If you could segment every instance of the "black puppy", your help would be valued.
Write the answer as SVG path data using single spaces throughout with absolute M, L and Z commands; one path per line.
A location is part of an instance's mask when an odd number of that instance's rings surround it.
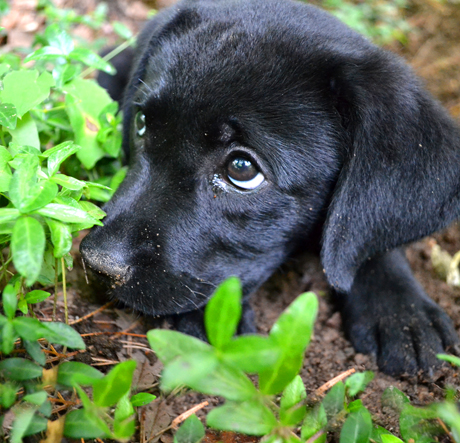
M 218 284 L 231 274 L 241 278 L 245 296 L 255 291 L 287 258 L 300 249 L 320 247 L 325 275 L 339 298 L 346 331 L 357 351 L 376 355 L 380 368 L 390 374 L 428 370 L 437 364 L 435 354 L 455 345 L 459 339 L 446 314 L 430 300 L 414 277 L 399 247 L 442 228 L 460 215 L 460 131 L 439 104 L 428 94 L 406 64 L 397 57 L 378 48 L 328 14 L 316 8 L 288 0 L 186 0 L 158 14 L 140 34 L 124 101 L 124 146 L 131 160 L 127 177 L 107 207 L 104 227 L 95 227 L 82 243 L 81 252 L 88 266 L 113 281 L 113 295 L 139 311 L 157 316 L 190 312 L 181 319 L 178 328 L 199 335 L 200 311 Z M 248 314 L 240 328 L 243 332 L 254 329 Z

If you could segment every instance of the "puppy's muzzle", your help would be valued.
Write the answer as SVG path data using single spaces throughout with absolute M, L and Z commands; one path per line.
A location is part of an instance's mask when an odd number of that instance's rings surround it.
M 90 241 L 83 239 L 80 250 L 85 266 L 90 269 L 95 273 L 99 274 L 103 277 L 107 278 L 112 282 L 118 285 L 123 285 L 130 280 L 132 273 L 132 267 L 124 263 L 123 257 L 120 251 L 115 248 L 109 253 L 102 250 L 98 247 L 92 245 Z

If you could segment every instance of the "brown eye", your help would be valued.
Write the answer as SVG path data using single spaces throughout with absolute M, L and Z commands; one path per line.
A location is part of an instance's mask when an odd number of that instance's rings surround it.
M 250 160 L 242 157 L 236 157 L 227 164 L 227 175 L 229 180 L 238 187 L 249 190 L 257 188 L 266 179 L 263 175 Z
M 146 130 L 145 116 L 142 111 L 138 111 L 136 114 L 135 118 L 135 122 L 136 130 L 138 136 L 141 137 L 145 134 Z

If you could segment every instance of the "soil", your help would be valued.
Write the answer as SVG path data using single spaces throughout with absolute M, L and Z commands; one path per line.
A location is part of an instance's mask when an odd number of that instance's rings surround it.
M 443 398 L 445 386 L 454 386 L 460 390 L 459 372 L 445 365 L 431 380 L 423 376 L 394 378 L 380 373 L 372 357 L 356 353 L 344 336 L 339 315 L 328 302 L 327 286 L 317 257 L 305 255 L 286 265 L 269 280 L 253 297 L 259 332 L 265 335 L 279 315 L 297 295 L 306 290 L 314 291 L 319 295 L 320 307 L 313 340 L 307 352 L 302 371 L 302 377 L 310 394 L 327 381 L 350 368 L 375 371 L 375 378 L 361 397 L 378 424 L 398 435 L 398 417 L 394 412 L 381 406 L 380 399 L 383 392 L 388 386 L 394 386 L 406 393 L 414 405 L 423 405 Z M 139 411 L 140 431 L 136 441 L 153 441 L 172 442 L 172 432 L 165 431 L 176 417 L 192 407 L 206 401 L 210 403 L 197 413 L 201 418 L 221 400 L 190 392 L 165 397 L 158 391 L 158 379 L 162 366 L 148 347 L 144 334 L 152 326 L 169 326 L 160 320 L 151 321 L 107 302 L 105 291 L 94 285 L 87 285 L 78 254 L 79 237 L 75 243 L 75 268 L 69 275 L 69 317 L 87 342 L 87 351 L 76 353 L 74 359 L 107 370 L 115 363 L 132 357 L 139 362 L 135 380 L 139 390 L 148 390 L 159 395 L 159 400 Z M 412 65 L 417 73 L 425 79 L 428 88 L 447 107 L 454 117 L 460 118 L 460 26 L 460 3 L 414 0 L 406 18 L 414 27 L 405 46 L 394 45 L 391 49 L 400 52 Z M 431 263 L 431 251 L 435 242 L 452 255 L 460 250 L 460 230 L 457 222 L 444 231 L 409 246 L 407 255 L 416 276 L 431 297 L 450 315 L 458 331 L 460 331 L 460 289 L 451 287 L 436 274 Z M 30 45 L 34 33 L 43 22 L 33 11 L 34 0 L 12 0 L 12 12 L 2 22 L 9 32 L 8 45 Z M 161 6 L 172 1 L 148 2 L 117 0 L 110 3 L 110 17 L 125 22 L 133 31 L 139 30 L 151 6 Z M 208 431 L 205 442 L 253 442 L 255 438 Z M 96 0 L 59 0 L 60 5 L 84 13 L 94 9 Z M 98 35 L 83 27 L 77 31 L 87 38 L 105 37 L 109 42 L 113 37 L 113 29 L 108 24 Z M 44 305 L 36 315 L 46 320 L 51 317 L 51 306 Z M 63 318 L 63 303 L 60 297 L 58 304 L 58 315 Z M 333 432 L 328 436 L 328 441 L 338 441 Z

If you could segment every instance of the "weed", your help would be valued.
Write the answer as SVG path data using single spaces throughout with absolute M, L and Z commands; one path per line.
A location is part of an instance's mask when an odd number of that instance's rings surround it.
M 55 23 L 47 27 L 45 33 L 37 38 L 41 47 L 27 56 L 23 62 L 35 61 L 35 67 L 26 68 L 18 56 L 7 54 L 0 56 L 0 75 L 2 87 L 0 93 L 0 242 L 6 254 L 1 257 L 0 278 L 4 286 L 2 299 L 4 315 L 0 315 L 0 338 L 2 358 L 0 362 L 0 430 L 5 416 L 13 416 L 10 438 L 11 443 L 21 442 L 24 437 L 51 429 L 57 435 L 75 438 L 95 438 L 103 436 L 121 440 L 129 438 L 135 431 L 134 408 L 152 401 L 155 397 L 145 392 L 131 397 L 132 376 L 137 363 L 129 361 L 118 364 L 106 375 L 83 363 L 67 362 L 54 366 L 47 364 L 45 350 L 64 359 L 68 349 L 85 349 L 81 335 L 68 325 L 60 322 L 41 322 L 34 317 L 33 306 L 51 295 L 48 291 L 33 288 L 36 283 L 53 287 L 56 297 L 60 277 L 66 295 L 65 270 L 73 265 L 70 251 L 73 239 L 80 230 L 100 225 L 105 213 L 88 199 L 107 201 L 114 191 L 101 183 L 114 184 L 121 182 L 124 168 L 111 177 L 107 172 L 111 162 L 115 163 L 114 170 L 120 165 L 121 140 L 118 107 L 94 81 L 83 78 L 84 67 L 113 72 L 111 65 L 89 49 L 76 46 L 64 27 Z M 82 406 L 53 421 L 50 391 L 74 390 L 79 395 L 66 403 L 66 409 Z M 75 15 L 55 17 L 68 25 L 80 18 Z M 83 386 L 92 387 L 92 401 L 88 396 Z M 51 344 L 60 345 L 59 352 Z M 99 182 L 87 181 L 90 176 Z M 30 358 L 15 357 L 21 354 Z
M 309 399 L 299 374 L 305 351 L 310 341 L 317 310 L 317 299 L 313 293 L 302 294 L 290 305 L 273 326 L 268 337 L 252 335 L 233 338 L 241 315 L 241 288 L 237 278 L 230 278 L 219 287 L 205 308 L 205 323 L 209 344 L 175 331 L 153 330 L 147 334 L 151 347 L 165 365 L 161 379 L 161 388 L 168 393 L 183 386 L 205 394 L 223 397 L 227 403 L 210 411 L 207 417 L 207 425 L 215 429 L 226 430 L 264 437 L 262 441 L 272 443 L 325 442 L 328 431 L 339 435 L 340 443 L 364 443 L 430 442 L 450 428 L 452 440 L 459 442 L 460 415 L 450 393 L 446 402 L 422 408 L 413 407 L 406 396 L 395 388 L 386 389 L 381 401 L 399 413 L 402 440 L 383 428 L 373 424 L 371 414 L 358 397 L 373 379 L 373 372 L 353 373 L 344 381 L 337 379 L 318 389 Z M 176 437 L 178 442 L 198 443 L 204 434 L 204 428 L 197 419 L 191 417 L 181 427 L 186 427 L 189 440 L 181 440 L 182 430 Z M 254 385 L 248 375 L 257 376 L 258 389 Z M 455 363 L 460 361 L 448 355 L 442 358 Z

